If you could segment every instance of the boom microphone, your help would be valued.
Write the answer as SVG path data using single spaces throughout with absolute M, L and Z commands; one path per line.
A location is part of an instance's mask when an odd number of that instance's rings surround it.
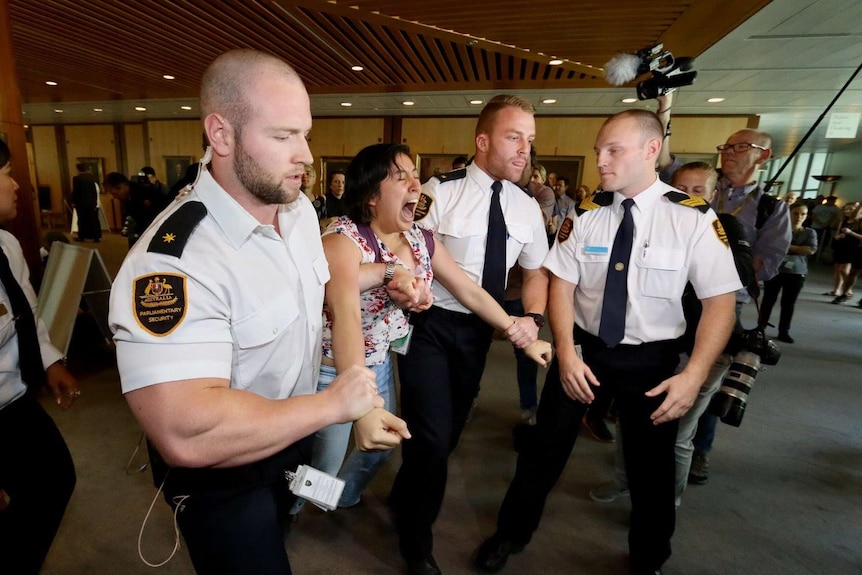
M 631 81 L 639 75 L 638 71 L 641 64 L 641 58 L 637 55 L 626 53 L 620 53 L 613 57 L 605 66 L 604 74 L 606 79 L 611 85 L 620 86 Z

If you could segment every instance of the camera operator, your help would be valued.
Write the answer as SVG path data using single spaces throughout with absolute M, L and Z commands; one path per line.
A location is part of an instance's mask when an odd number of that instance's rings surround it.
M 716 146 L 721 155 L 721 173 L 716 192 L 711 199 L 711 207 L 719 214 L 727 213 L 736 217 L 743 226 L 753 252 L 753 265 L 757 282 L 764 282 L 775 276 L 790 244 L 791 234 L 788 204 L 764 193 L 753 177 L 756 172 L 771 156 L 771 137 L 765 133 L 750 129 L 743 129 L 732 134 L 723 145 Z M 689 483 L 705 484 L 709 477 L 709 465 L 708 454 L 712 449 L 718 418 L 706 412 L 700 419 L 694 441 L 695 452 L 692 461 Z M 669 151 L 671 109 L 673 94 L 669 93 L 656 98 L 659 106 L 657 113 L 665 129 L 664 147 L 668 148 L 668 152 L 659 156 L 657 164 L 662 181 L 669 182 L 681 164 Z M 751 300 L 747 289 L 743 289 L 736 294 L 736 311 L 738 319 L 743 305 Z

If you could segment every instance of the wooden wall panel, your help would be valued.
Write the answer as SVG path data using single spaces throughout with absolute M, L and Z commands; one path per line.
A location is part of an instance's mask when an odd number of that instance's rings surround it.
M 31 128 L 34 166 L 36 175 L 36 185 L 48 185 L 51 189 L 52 213 L 65 213 L 63 201 L 66 191 L 62 189 L 62 181 L 54 126 L 35 126 Z
M 130 177 L 137 174 L 140 169 L 146 165 L 144 134 L 142 124 L 124 124 L 124 130 L 126 149 L 126 163 L 129 173 L 125 175 Z
M 322 157 L 351 157 L 368 145 L 383 142 L 384 132 L 384 118 L 326 118 L 324 119 L 314 119 L 311 133 L 310 148 L 316 160 Z
M 410 147 L 412 154 L 465 154 L 471 156 L 475 150 L 475 130 L 477 117 L 415 118 L 404 117 L 402 128 L 402 142 Z
M 198 120 L 179 120 L 175 121 L 152 121 L 147 124 L 150 164 L 156 171 L 158 179 L 164 183 L 168 182 L 165 160 L 165 156 L 190 156 L 196 161 L 203 157 L 202 138 L 202 123 Z M 144 165 L 130 164 L 139 168 Z
M 70 176 L 74 176 L 77 172 L 75 166 L 78 158 L 87 157 L 94 157 L 103 158 L 103 175 L 118 169 L 118 161 L 114 139 L 114 127 L 110 124 L 70 125 L 65 126 L 67 156 L 69 164 L 68 168 Z

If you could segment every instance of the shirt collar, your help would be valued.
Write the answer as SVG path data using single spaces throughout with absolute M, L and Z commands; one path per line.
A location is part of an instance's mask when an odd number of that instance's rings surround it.
M 208 170 L 203 170 L 195 189 L 198 197 L 233 247 L 238 248 L 259 228 L 270 227 L 262 225 L 217 183 Z
M 477 183 L 484 193 L 491 194 L 491 185 L 496 180 L 480 168 L 474 163 L 467 166 L 467 176 L 469 177 Z
M 639 212 L 644 213 L 649 212 L 665 191 L 665 187 L 656 174 L 655 181 L 649 187 L 642 191 L 632 198 Z M 619 192 L 614 192 L 613 209 L 616 211 L 622 211 L 622 202 L 627 198 Z

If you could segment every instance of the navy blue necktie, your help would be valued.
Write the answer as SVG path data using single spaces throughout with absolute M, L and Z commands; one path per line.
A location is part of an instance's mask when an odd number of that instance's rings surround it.
M 492 185 L 492 194 L 489 214 L 487 238 L 482 280 L 482 287 L 502 306 L 505 287 L 506 269 L 506 227 L 500 201 L 500 194 L 503 184 L 499 181 L 494 181 Z
M 633 241 L 634 229 L 634 224 L 630 208 L 634 205 L 634 200 L 629 198 L 623 201 L 624 215 L 615 237 L 608 269 L 602 309 L 599 336 L 609 347 L 613 347 L 620 343 L 624 337 L 627 302 L 627 277 Z
M 10 303 L 18 338 L 19 358 L 19 365 L 22 379 L 28 388 L 28 392 L 33 392 L 46 383 L 46 376 L 41 356 L 41 352 L 36 327 L 36 321 L 29 303 L 20 285 L 14 277 L 7 257 L 0 248 L 0 278 Z

